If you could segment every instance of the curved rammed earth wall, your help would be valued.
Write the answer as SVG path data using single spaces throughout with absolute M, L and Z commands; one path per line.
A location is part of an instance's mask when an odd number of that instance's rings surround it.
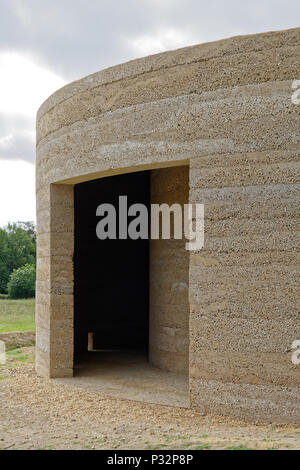
M 292 104 L 292 81 L 299 78 L 300 28 L 292 30 L 240 37 L 191 47 L 143 58 L 102 71 L 71 84 L 51 96 L 39 109 L 37 125 L 37 210 L 38 232 L 37 317 L 37 370 L 39 374 L 52 377 L 71 376 L 73 371 L 73 184 L 90 179 L 130 171 L 189 164 L 189 202 L 205 203 L 205 246 L 201 252 L 189 254 L 189 367 L 191 407 L 202 411 L 226 414 L 245 419 L 300 423 L 300 367 L 292 364 L 289 350 L 293 341 L 300 338 L 297 268 L 297 226 L 299 210 L 300 105 Z

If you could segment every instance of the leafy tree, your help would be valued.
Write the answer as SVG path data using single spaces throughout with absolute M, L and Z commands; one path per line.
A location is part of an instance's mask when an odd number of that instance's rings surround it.
M 0 293 L 7 293 L 7 285 L 9 277 L 13 270 L 21 267 L 27 264 L 34 265 L 36 258 L 36 240 L 35 227 L 32 222 L 20 222 L 16 223 L 10 223 L 4 228 L 0 229 Z
M 8 283 L 8 294 L 10 298 L 15 299 L 30 298 L 35 296 L 36 267 L 33 265 L 26 264 L 26 265 L 20 268 L 16 269 L 11 273 L 9 282 Z
M 20 221 L 15 224 L 9 224 L 10 227 L 17 227 L 23 229 L 33 241 L 35 244 L 36 242 L 36 229 L 35 225 L 32 221 L 28 221 L 24 222 Z
M 8 264 L 8 237 L 7 233 L 4 229 L 0 229 L 0 293 L 6 293 L 6 288 L 10 273 L 10 270 Z

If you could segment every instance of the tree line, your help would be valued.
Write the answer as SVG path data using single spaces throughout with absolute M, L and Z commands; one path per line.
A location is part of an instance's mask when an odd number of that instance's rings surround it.
M 33 222 L 18 222 L 16 223 L 9 223 L 6 227 L 0 228 L 0 294 L 8 295 L 13 298 L 32 297 L 35 291 L 35 276 L 36 254 L 36 229 Z

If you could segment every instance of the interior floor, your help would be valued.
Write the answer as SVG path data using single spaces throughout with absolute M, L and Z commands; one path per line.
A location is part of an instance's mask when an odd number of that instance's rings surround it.
M 80 361 L 76 365 L 74 371 L 74 378 L 68 379 L 55 379 L 61 382 L 70 384 L 77 387 L 90 390 L 97 391 L 102 394 L 113 397 L 165 405 L 189 408 L 189 382 L 187 376 L 164 371 L 151 365 L 148 360 L 147 356 L 139 351 L 114 351 L 105 351 L 89 352 L 81 356 Z

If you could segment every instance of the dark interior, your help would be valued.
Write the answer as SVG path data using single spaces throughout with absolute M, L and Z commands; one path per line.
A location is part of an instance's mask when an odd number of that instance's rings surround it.
M 101 218 L 96 215 L 96 208 L 103 203 L 111 203 L 117 210 L 117 235 L 119 226 L 119 196 L 128 196 L 128 207 L 135 203 L 142 203 L 149 208 L 150 198 L 150 181 L 149 172 L 138 172 L 99 179 L 75 185 L 75 242 L 74 265 L 74 352 L 75 360 L 88 351 L 88 335 L 93 332 L 93 350 L 141 350 L 148 353 L 149 331 L 149 240 L 133 240 L 129 238 L 124 240 L 100 240 L 96 234 L 96 227 Z M 128 217 L 128 223 L 134 218 Z

